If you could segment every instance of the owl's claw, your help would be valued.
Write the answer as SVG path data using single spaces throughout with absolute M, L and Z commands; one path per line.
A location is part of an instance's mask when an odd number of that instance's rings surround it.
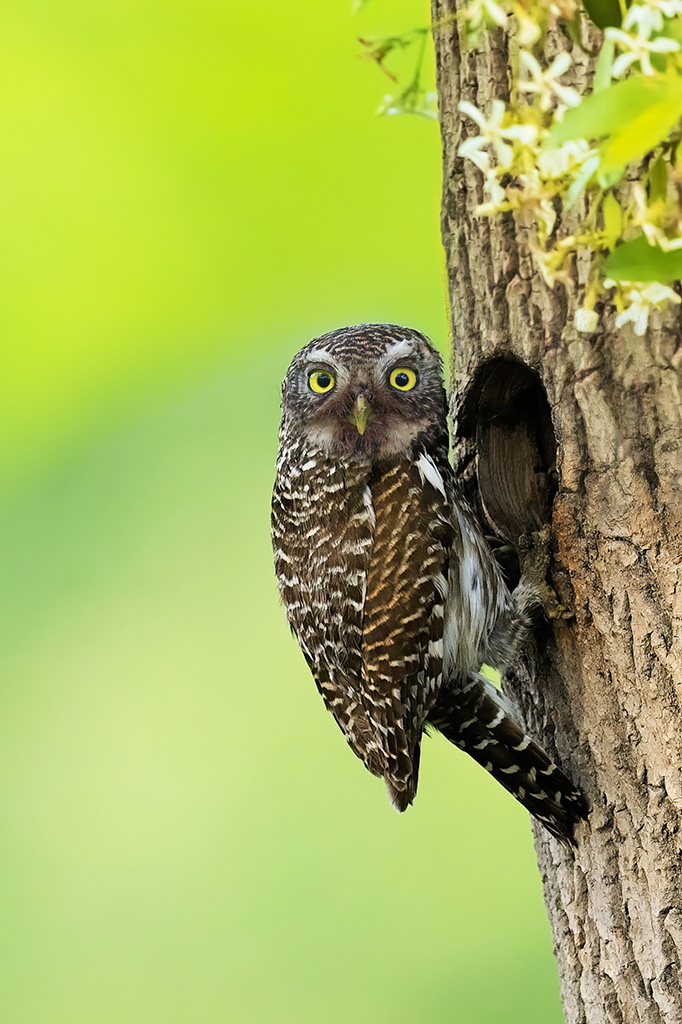
M 570 620 L 575 618 L 575 612 L 571 609 L 560 603 L 557 594 L 549 584 L 545 582 L 540 589 L 538 595 L 541 602 L 544 613 L 549 620 Z
M 575 617 L 575 612 L 560 602 L 556 592 L 547 580 L 547 574 L 550 560 L 552 536 L 552 529 L 547 525 L 540 530 L 519 536 L 517 544 L 522 581 L 533 589 L 536 596 L 538 605 L 542 607 L 544 613 L 549 620 L 569 620 Z

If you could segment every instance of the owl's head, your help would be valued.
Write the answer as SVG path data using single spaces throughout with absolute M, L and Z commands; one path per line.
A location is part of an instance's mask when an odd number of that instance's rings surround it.
M 406 454 L 418 444 L 429 445 L 446 435 L 446 397 L 442 379 L 442 360 L 424 336 L 413 330 L 390 324 L 369 324 L 340 329 L 312 341 L 299 351 L 289 367 L 282 386 L 283 429 L 309 443 L 310 447 L 335 455 L 345 454 L 360 459 L 380 460 Z

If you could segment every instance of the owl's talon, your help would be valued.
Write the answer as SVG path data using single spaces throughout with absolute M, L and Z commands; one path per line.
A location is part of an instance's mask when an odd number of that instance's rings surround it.
M 555 590 L 547 580 L 553 534 L 550 525 L 545 525 L 538 531 L 521 535 L 517 542 L 522 581 L 535 593 L 538 605 L 542 607 L 544 613 L 549 620 L 569 620 L 575 617 L 575 611 L 561 603 Z
M 569 620 L 575 618 L 575 612 L 571 609 L 560 603 L 559 599 L 555 591 L 549 584 L 545 583 L 539 590 L 538 597 L 545 615 L 550 621 L 555 620 Z

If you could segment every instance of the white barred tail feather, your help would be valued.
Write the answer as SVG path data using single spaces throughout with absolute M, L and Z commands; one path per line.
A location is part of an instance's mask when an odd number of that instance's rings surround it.
M 576 823 L 587 816 L 587 807 L 583 796 L 545 752 L 522 728 L 505 698 L 482 676 L 477 674 L 470 677 L 462 688 L 443 686 L 428 721 L 449 740 L 472 757 L 487 771 L 556 837 L 568 845 L 574 845 L 573 831 Z

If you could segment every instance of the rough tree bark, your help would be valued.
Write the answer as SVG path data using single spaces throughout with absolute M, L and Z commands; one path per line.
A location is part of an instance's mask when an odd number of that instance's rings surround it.
M 475 216 L 474 207 L 483 200 L 480 172 L 457 156 L 458 145 L 477 128 L 457 111 L 458 101 L 468 100 L 487 113 L 494 98 L 508 98 L 510 41 L 501 29 L 482 34 L 478 48 L 467 51 L 460 41 L 455 20 L 456 0 L 432 0 L 444 155 L 443 232 L 452 307 L 455 458 L 496 532 L 513 540 L 525 530 L 551 520 L 554 541 L 550 578 L 562 602 L 573 607 L 576 617 L 548 626 L 531 669 L 509 682 L 534 732 L 585 791 L 591 810 L 589 822 L 577 829 L 577 852 L 567 852 L 542 829 L 536 829 L 536 845 L 559 969 L 567 1024 L 675 1024 L 682 1021 L 680 958 L 682 947 L 682 775 L 682 580 L 681 313 L 653 316 L 645 338 L 613 327 L 613 316 L 593 336 L 578 334 L 573 326 L 578 284 L 587 271 L 579 260 L 571 284 L 548 289 L 532 266 L 527 225 L 511 214 L 493 221 Z M 548 41 L 549 56 L 572 44 L 557 32 Z M 584 81 L 592 69 L 578 49 L 572 51 Z

